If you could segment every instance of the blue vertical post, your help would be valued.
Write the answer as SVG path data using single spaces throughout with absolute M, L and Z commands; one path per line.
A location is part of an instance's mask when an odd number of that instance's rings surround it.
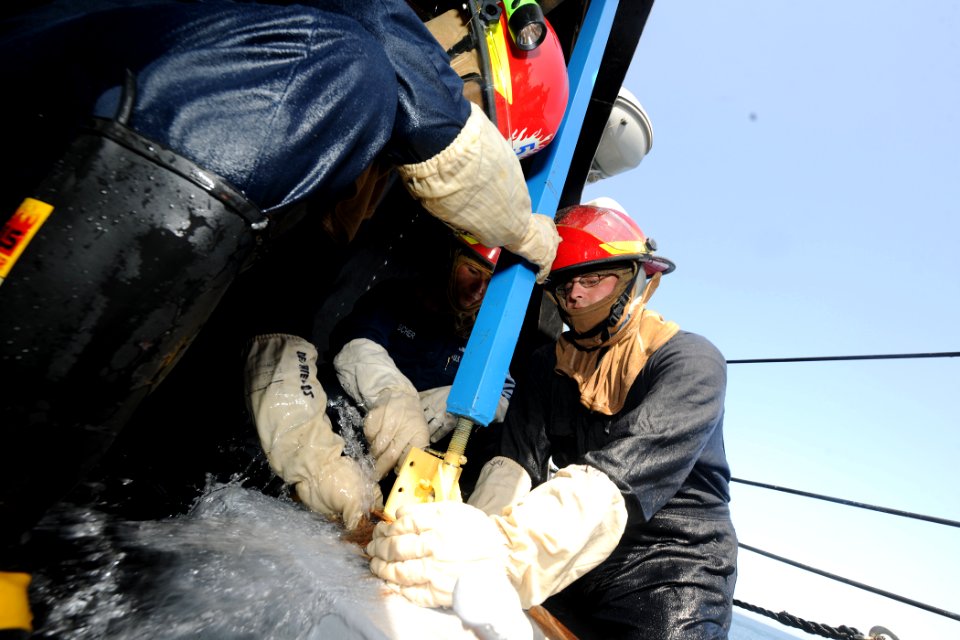
M 490 283 L 447 401 L 447 411 L 485 426 L 492 421 L 513 354 L 535 281 L 536 269 L 523 259 L 504 251 Z M 555 214 L 592 93 L 619 0 L 592 0 L 568 64 L 570 91 L 568 106 L 556 137 L 545 150 L 533 157 L 530 175 L 527 180 L 533 211 L 550 215 Z

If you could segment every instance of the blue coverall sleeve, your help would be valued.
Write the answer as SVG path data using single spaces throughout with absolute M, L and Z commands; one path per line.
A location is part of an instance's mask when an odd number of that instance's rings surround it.
M 421 162 L 432 157 L 447 147 L 460 132 L 470 113 L 469 102 L 462 96 L 463 82 L 450 66 L 448 56 L 420 19 L 403 0 L 333 0 L 319 3 L 322 8 L 333 7 L 356 20 L 381 43 L 394 69 L 399 87 L 396 119 L 392 138 L 384 151 L 390 160 L 398 164 L 409 164 Z
M 137 95 L 129 127 L 228 181 L 264 211 L 273 211 L 313 196 L 339 197 L 377 156 L 395 164 L 420 163 L 448 147 L 461 131 L 470 113 L 470 104 L 462 95 L 462 82 L 450 66 L 447 54 L 405 0 L 316 0 L 312 2 L 182 2 L 159 0 L 119 3 L 102 0 L 59 1 L 4 28 L 0 52 L 7 63 L 0 73 L 9 86 L 25 86 L 41 76 L 45 85 L 16 104 L 12 119 L 24 132 L 11 132 L 34 149 L 37 139 L 52 141 L 44 147 L 58 148 L 91 113 L 109 118 L 115 115 L 125 68 L 137 75 Z

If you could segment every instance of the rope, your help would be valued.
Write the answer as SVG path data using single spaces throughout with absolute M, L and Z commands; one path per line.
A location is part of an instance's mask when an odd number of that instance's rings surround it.
M 869 636 L 863 636 L 856 628 L 844 626 L 834 627 L 819 623 L 814 623 L 807 621 L 783 611 L 776 613 L 734 598 L 733 604 L 746 610 L 772 618 L 784 625 L 802 630 L 809 633 L 837 640 L 869 640 Z

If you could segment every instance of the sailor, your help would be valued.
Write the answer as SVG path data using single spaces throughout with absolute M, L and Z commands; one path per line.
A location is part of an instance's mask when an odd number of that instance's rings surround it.
M 0 234 L 0 366 L 3 370 L 0 431 L 6 454 L 0 477 L 1 555 L 0 570 L 15 565 L 21 536 L 96 463 L 138 406 L 178 361 L 238 273 L 250 265 L 256 248 L 307 202 L 336 202 L 380 158 L 395 168 L 404 186 L 427 211 L 454 228 L 467 230 L 489 247 L 504 247 L 529 261 L 544 280 L 559 242 L 551 217 L 533 213 L 516 150 L 537 150 L 549 141 L 549 127 L 530 129 L 542 137 L 530 142 L 527 127 L 493 123 L 481 107 L 463 97 L 463 81 L 451 67 L 448 54 L 404 1 L 329 0 L 316 7 L 282 3 L 71 0 L 46 3 L 6 18 L 0 26 L 0 79 L 18 98 L 9 102 L 3 139 L 8 163 L 0 195 L 8 216 Z
M 330 361 L 337 382 L 352 401 L 365 410 L 364 431 L 376 463 L 377 477 L 381 479 L 405 458 L 411 446 L 422 447 L 442 441 L 456 427 L 457 417 L 446 412 L 446 402 L 501 250 L 483 245 L 469 234 L 455 232 L 443 266 L 430 273 L 386 281 L 360 298 L 352 311 L 339 323 L 331 335 Z M 508 373 L 501 392 L 493 422 L 500 423 L 504 418 L 515 383 Z M 472 440 L 471 457 L 480 460 L 480 438 Z M 489 438 L 489 432 L 498 431 L 493 424 L 481 434 Z
M 500 252 L 461 232 L 456 234 L 445 275 L 389 279 L 359 298 L 352 312 L 339 322 L 331 340 L 331 376 L 319 373 L 316 347 L 301 337 L 284 334 L 264 334 L 252 340 L 245 371 L 247 403 L 272 469 L 294 488 L 299 499 L 312 510 L 339 519 L 351 530 L 369 521 L 371 510 L 383 510 L 382 495 L 388 489 L 376 483 L 390 477 L 411 447 L 424 448 L 445 438 L 455 427 L 455 417 L 446 413 L 446 401 L 473 325 Z M 344 455 L 345 443 L 326 410 L 328 396 L 345 397 L 363 412 L 362 434 L 372 465 L 357 455 Z M 513 388 L 513 380 L 507 377 L 493 422 L 502 422 Z
M 394 523 L 378 523 L 368 548 L 372 570 L 413 601 L 429 607 L 449 606 L 459 576 L 487 567 L 506 573 L 527 608 L 541 603 L 579 638 L 626 638 L 652 640 L 671 638 L 721 639 L 728 637 L 736 572 L 737 540 L 728 509 L 730 475 L 724 451 L 722 430 L 726 374 L 724 357 L 707 339 L 684 330 L 646 307 L 662 276 L 674 270 L 673 262 L 655 253 L 656 246 L 614 201 L 561 209 L 555 220 L 562 240 L 547 287 L 567 328 L 557 342 L 533 353 L 529 374 L 517 387 L 504 425 L 500 454 L 486 464 L 469 502 L 444 501 L 401 507 Z

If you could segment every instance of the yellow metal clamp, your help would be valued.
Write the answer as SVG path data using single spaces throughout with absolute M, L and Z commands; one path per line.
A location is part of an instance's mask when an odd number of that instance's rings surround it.
M 390 519 L 396 519 L 396 513 L 399 508 L 408 504 L 427 503 L 448 500 L 462 501 L 459 485 L 459 479 L 466 460 L 464 453 L 473 425 L 472 421 L 464 417 L 460 417 L 446 453 L 442 455 L 438 452 L 416 448 L 412 448 L 406 457 L 396 480 L 385 504 L 384 512 Z

